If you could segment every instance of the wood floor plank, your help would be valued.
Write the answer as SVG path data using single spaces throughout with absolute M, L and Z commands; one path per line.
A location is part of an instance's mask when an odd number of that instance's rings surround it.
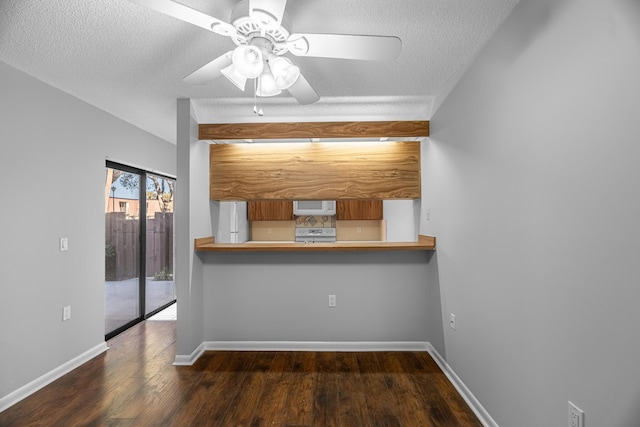
M 384 366 L 388 376 L 393 384 L 391 387 L 397 403 L 399 422 L 403 425 L 412 425 L 429 427 L 437 425 L 432 420 L 427 412 L 421 410 L 424 404 L 421 393 L 414 384 L 410 374 L 401 364 L 399 360 L 402 356 L 397 353 L 391 352 L 377 353 L 377 355 L 380 366 Z
M 198 413 L 198 415 L 191 425 L 196 426 L 201 426 L 224 425 L 222 422 L 237 396 L 240 390 L 244 387 L 247 376 L 247 369 L 252 363 L 257 353 L 231 352 L 225 353 L 228 358 L 227 363 L 222 365 L 220 371 L 206 372 L 205 374 L 207 378 L 212 384 L 209 385 L 210 392 L 206 401 Z
M 82 426 L 178 426 L 182 427 L 215 426 L 285 427 L 304 426 L 478 427 L 482 425 L 429 354 L 425 352 L 232 352 L 228 351 L 206 352 L 191 366 L 172 366 L 175 355 L 175 322 L 144 322 L 109 341 L 109 350 L 4 411 L 0 413 L 0 427 L 27 426 L 65 427 Z
M 265 374 L 265 385 L 262 397 L 255 408 L 251 423 L 251 427 L 272 426 L 280 425 L 283 419 L 289 390 L 291 386 L 292 376 L 291 371 L 293 367 L 293 354 L 290 352 L 278 352 L 274 358 L 271 367 Z
M 294 354 L 294 362 L 291 373 L 291 384 L 283 417 L 282 425 L 287 426 L 312 426 L 313 420 L 314 394 L 317 380 L 316 363 L 316 353 L 310 352 L 300 352 Z
M 313 420 L 313 425 L 326 426 L 339 426 L 339 413 L 338 390 L 336 362 L 336 355 L 332 352 L 322 352 L 317 354 L 316 362 L 317 378 L 317 383 L 314 395 Z
M 341 352 L 336 355 L 338 390 L 339 414 L 340 425 L 345 426 L 357 426 L 368 427 L 372 426 L 371 418 L 367 410 L 366 398 L 365 396 L 366 390 L 359 373 L 357 353 L 352 353 Z
M 380 366 L 376 357 L 376 353 L 372 352 L 359 354 L 359 360 L 360 374 L 367 389 L 366 398 L 367 406 L 374 425 L 378 425 L 385 420 L 384 423 L 388 423 L 401 425 L 396 415 L 399 411 L 395 395 L 393 393 L 393 378 L 386 374 L 385 370 Z
M 247 373 L 244 382 L 238 386 L 238 392 L 229 406 L 225 417 L 222 422 L 222 425 L 229 426 L 249 426 L 252 422 L 255 408 L 261 399 L 265 389 L 265 372 L 268 371 L 275 356 L 275 352 L 258 352 L 255 357 L 252 365 L 247 367 Z
M 464 401 L 428 353 L 407 353 L 401 362 L 412 374 L 414 383 L 422 395 L 423 401 L 427 403 L 426 408 L 435 426 L 447 426 L 454 422 L 458 425 L 471 426 L 483 426 L 478 419 L 468 407 Z

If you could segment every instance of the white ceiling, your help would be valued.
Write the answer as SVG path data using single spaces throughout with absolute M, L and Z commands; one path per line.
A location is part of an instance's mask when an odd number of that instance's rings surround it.
M 253 91 L 241 92 L 223 77 L 204 85 L 194 86 L 182 82 L 182 78 L 236 46 L 230 39 L 125 0 L 1 0 L 0 5 L 0 60 L 20 70 L 166 140 L 176 142 L 176 98 L 191 98 L 198 121 L 204 123 L 316 120 L 425 120 L 430 118 L 435 100 L 442 96 L 519 0 L 289 0 L 286 9 L 292 21 L 292 32 L 387 35 L 401 37 L 403 44 L 401 55 L 392 62 L 371 62 L 289 56 L 321 97 L 318 103 L 306 106 L 299 105 L 286 92 L 274 98 L 257 98 L 266 115 L 259 117 L 253 114 Z M 183 4 L 228 22 L 235 0 L 180 0 Z

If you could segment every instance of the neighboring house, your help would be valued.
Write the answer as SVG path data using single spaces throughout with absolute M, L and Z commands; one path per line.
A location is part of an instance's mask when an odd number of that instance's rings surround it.
M 139 199 L 135 198 L 109 197 L 107 203 L 105 213 L 116 212 L 121 212 L 125 213 L 127 218 L 137 218 L 139 215 Z M 146 214 L 147 218 L 153 218 L 157 212 L 163 212 L 160 202 L 156 199 L 147 199 L 146 204 Z M 168 212 L 173 212 L 173 200 L 168 205 Z

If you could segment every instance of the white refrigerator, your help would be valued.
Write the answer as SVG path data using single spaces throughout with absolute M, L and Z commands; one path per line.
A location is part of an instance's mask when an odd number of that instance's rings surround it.
M 218 227 L 216 235 L 216 243 L 242 243 L 249 240 L 249 223 L 247 215 L 247 202 L 239 201 L 230 201 L 232 202 L 221 201 L 219 204 L 219 216 Z

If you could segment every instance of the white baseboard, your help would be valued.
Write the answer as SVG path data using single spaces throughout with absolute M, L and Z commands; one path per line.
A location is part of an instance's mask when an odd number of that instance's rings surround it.
M 354 352 L 377 351 L 427 351 L 428 347 L 428 342 L 324 342 L 284 341 L 212 341 L 203 343 L 205 350 L 249 351 L 335 351 Z
M 27 384 L 1 398 L 0 399 L 0 412 L 1 412 L 32 394 L 83 364 L 102 353 L 108 349 L 106 342 L 103 342 L 77 356 L 63 364 L 39 377 Z
M 355 351 L 427 351 L 429 343 L 425 342 L 312 342 L 290 341 L 205 341 L 200 344 L 190 355 L 176 355 L 173 366 L 190 366 L 194 364 L 204 351 Z
M 205 343 L 201 343 L 190 355 L 176 355 L 174 361 L 173 366 L 189 366 L 193 365 L 202 354 L 205 350 Z
M 429 342 L 427 350 L 441 369 L 463 398 L 485 427 L 500 427 L 480 403 L 466 386 L 432 345 Z

